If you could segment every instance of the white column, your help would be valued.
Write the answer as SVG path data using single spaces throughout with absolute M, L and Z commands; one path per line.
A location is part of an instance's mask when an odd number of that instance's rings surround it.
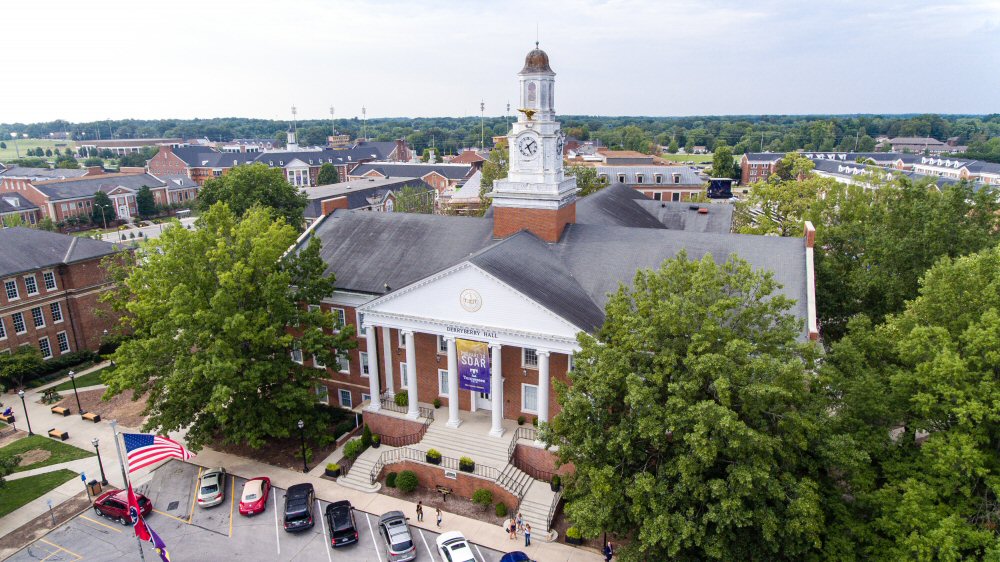
M 371 399 L 368 411 L 377 412 L 381 409 L 379 391 L 379 375 L 377 351 L 376 339 L 377 339 L 375 326 L 369 326 L 365 327 L 367 357 L 369 374 L 369 387 Z
M 549 367 L 549 351 L 537 350 L 539 374 L 538 397 L 538 418 L 539 422 L 549 422 L 549 388 L 550 384 Z
M 391 399 L 394 395 L 394 379 L 393 381 L 394 365 L 392 347 L 391 330 L 387 327 L 383 327 L 382 333 L 383 337 L 383 351 L 384 363 L 386 367 L 386 392 Z
M 490 435 L 497 437 L 503 436 L 504 431 L 502 426 L 503 410 L 503 384 L 501 356 L 501 352 L 502 348 L 500 344 L 495 344 L 491 346 L 491 397 L 492 401 L 491 424 Z
M 461 424 L 461 420 L 459 416 L 459 392 L 458 369 L 456 342 L 454 337 L 446 337 L 447 347 L 448 369 L 449 418 L 447 424 L 448 427 L 457 428 Z
M 407 375 L 408 409 L 407 416 L 413 419 L 419 418 L 418 399 L 418 381 L 416 366 L 416 356 L 414 334 L 412 331 L 404 331 L 406 353 Z

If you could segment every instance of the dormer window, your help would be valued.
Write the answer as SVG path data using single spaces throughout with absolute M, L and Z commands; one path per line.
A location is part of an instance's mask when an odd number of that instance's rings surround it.
M 673 174 L 673 183 L 678 184 L 680 183 L 680 174 Z
M 662 182 L 662 174 L 655 174 L 654 176 L 654 180 L 656 184 L 661 184 Z
M 618 174 L 618 182 L 621 183 L 625 183 L 625 174 Z
M 636 174 L 636 183 L 638 184 L 642 184 L 643 182 L 643 174 Z

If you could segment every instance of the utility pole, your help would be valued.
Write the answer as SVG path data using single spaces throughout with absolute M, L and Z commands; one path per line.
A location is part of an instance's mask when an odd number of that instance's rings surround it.
M 859 140 L 859 136 L 860 130 L 856 131 L 856 141 L 855 145 L 854 150 L 856 153 L 858 149 Z
M 363 123 L 363 136 L 365 141 L 367 141 L 366 115 L 366 107 L 364 106 L 362 107 Z
M 110 424 L 113 431 L 117 453 L 123 478 L 123 485 L 127 488 L 130 484 L 126 467 L 126 463 L 122 455 L 119 437 L 119 433 L 117 429 L 117 420 L 111 420 Z M 139 550 L 140 555 L 140 559 L 144 562 L 145 560 L 142 546 L 142 542 L 138 535 L 135 536 Z
M 764 132 L 762 132 L 761 135 L 760 152 L 762 152 L 764 151 L 763 147 L 764 143 Z
M 14 143 L 17 156 L 18 159 L 20 159 L 19 149 L 17 141 L 18 133 L 14 132 L 10 134 Z
M 330 110 L 331 120 L 331 128 L 332 136 L 336 136 L 335 120 L 334 119 L 335 110 L 334 106 L 331 105 L 329 109 Z
M 481 150 L 485 150 L 484 137 L 485 139 L 484 132 L 484 107 L 485 109 L 484 101 L 481 100 L 480 106 L 481 118 Z

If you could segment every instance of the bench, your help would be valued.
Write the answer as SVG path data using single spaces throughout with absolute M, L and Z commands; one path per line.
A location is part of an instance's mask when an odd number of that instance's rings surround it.
M 97 423 L 101 421 L 101 417 L 99 413 L 87 412 L 82 415 L 83 419 Z
M 50 409 L 53 414 L 61 415 L 65 417 L 70 415 L 70 410 L 67 408 L 59 406 L 52 406 Z
M 15 422 L 15 418 L 13 414 L 8 415 L 0 414 L 0 421 L 3 421 L 4 423 L 11 424 Z
M 444 503 L 446 502 L 447 496 L 454 492 L 451 488 L 443 486 L 436 486 L 436 491 L 442 495 Z
M 48 431 L 48 437 L 59 439 L 63 441 L 67 440 L 69 435 L 68 432 L 56 429 L 57 428 L 53 428 Z

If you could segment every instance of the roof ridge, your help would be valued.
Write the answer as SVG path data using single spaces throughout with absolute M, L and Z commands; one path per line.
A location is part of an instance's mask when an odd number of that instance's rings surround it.
M 76 236 L 73 236 L 69 246 L 63 258 L 63 263 L 69 263 L 71 254 L 74 250 L 77 243 L 80 238 Z

